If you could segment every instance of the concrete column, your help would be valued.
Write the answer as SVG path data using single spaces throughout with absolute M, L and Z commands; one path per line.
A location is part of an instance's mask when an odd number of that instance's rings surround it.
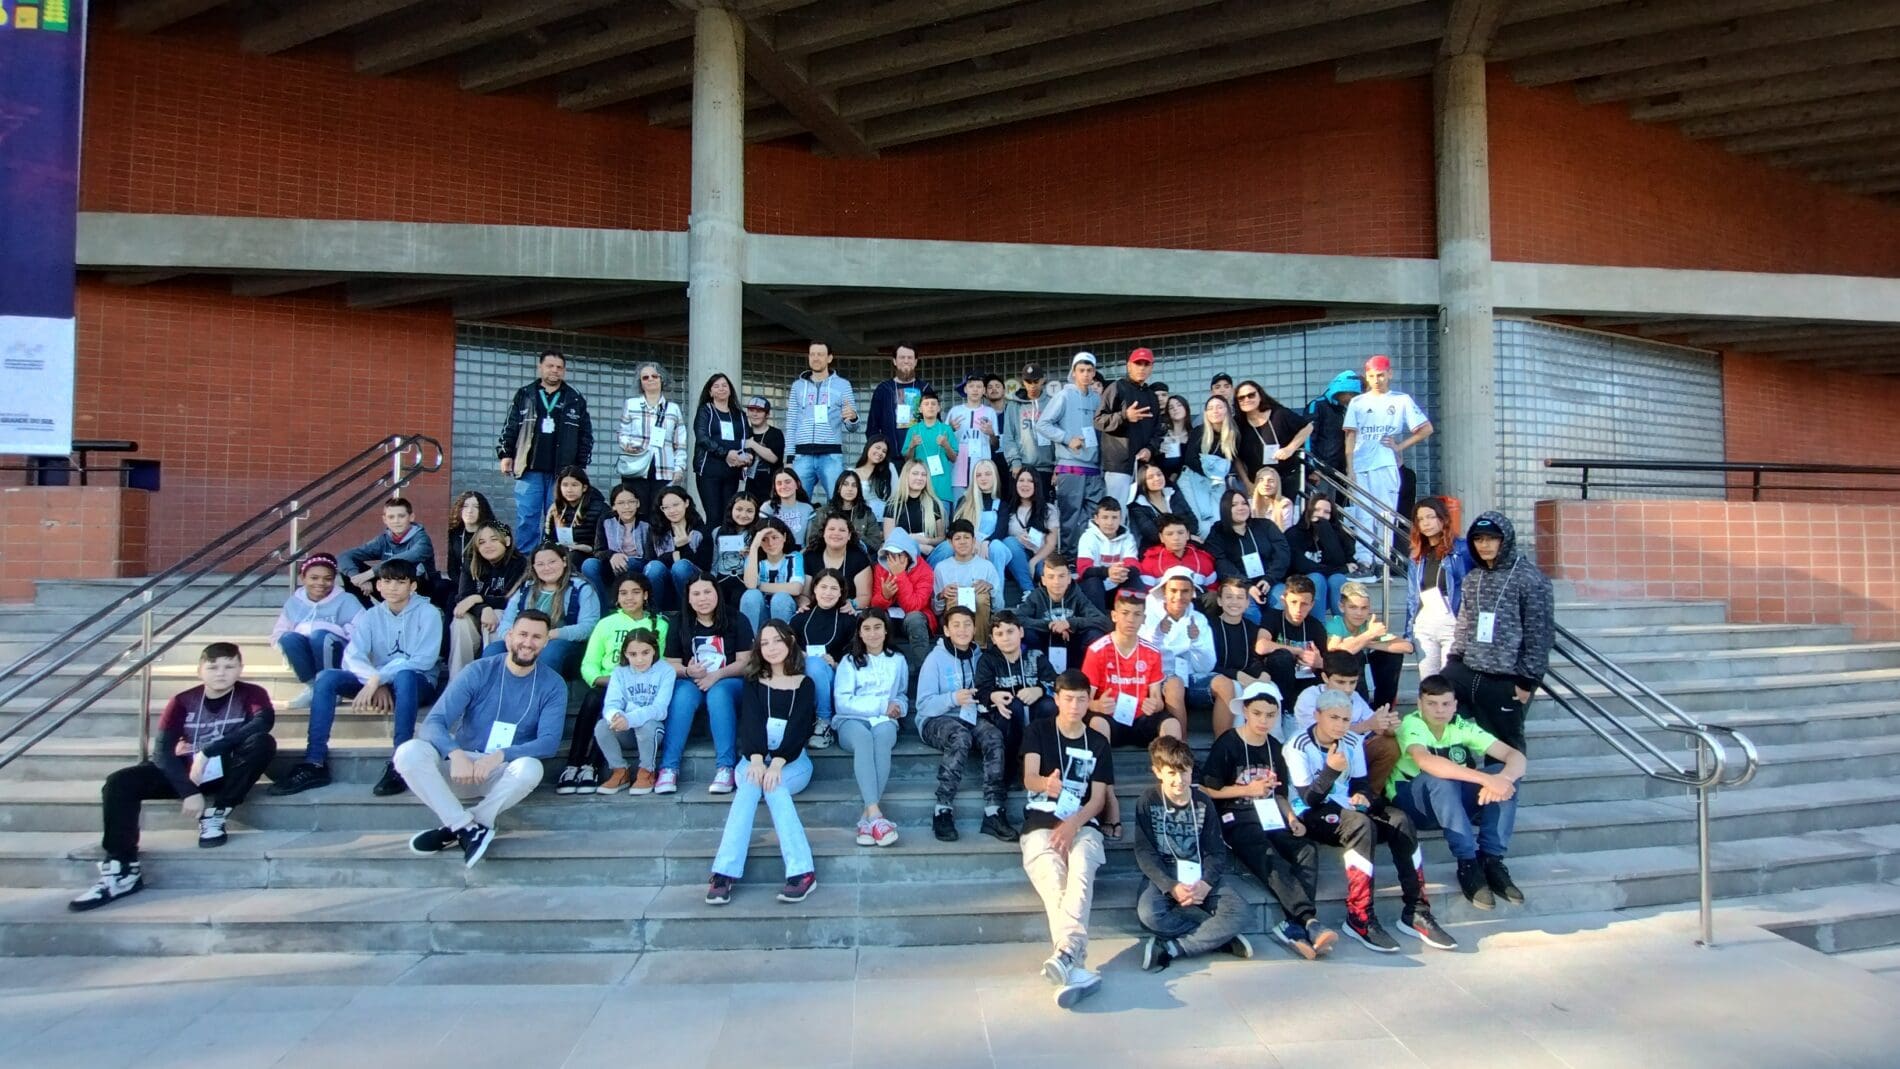
M 730 10 L 709 6 L 698 9 L 695 18 L 688 287 L 689 307 L 688 381 L 682 391 L 684 403 L 690 404 L 707 378 L 722 371 L 741 387 L 743 214 L 744 210 L 744 26 Z
M 1435 73 L 1436 196 L 1440 287 L 1440 412 L 1432 413 L 1439 442 L 1440 485 L 1432 489 L 1461 497 L 1467 518 L 1496 505 L 1498 448 L 1488 156 L 1485 63 L 1484 56 L 1470 53 L 1439 59 Z

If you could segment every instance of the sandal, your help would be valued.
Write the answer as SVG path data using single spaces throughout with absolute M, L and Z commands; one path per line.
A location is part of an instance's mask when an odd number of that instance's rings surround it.
M 1102 827 L 1105 838 L 1111 841 L 1120 841 L 1123 833 L 1123 822 L 1116 822 L 1103 822 Z

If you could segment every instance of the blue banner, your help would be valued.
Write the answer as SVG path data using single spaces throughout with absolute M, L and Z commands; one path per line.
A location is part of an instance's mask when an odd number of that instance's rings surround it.
M 0 453 L 56 455 L 70 453 L 73 425 L 75 248 L 84 43 L 84 0 L 0 0 L 0 377 Z

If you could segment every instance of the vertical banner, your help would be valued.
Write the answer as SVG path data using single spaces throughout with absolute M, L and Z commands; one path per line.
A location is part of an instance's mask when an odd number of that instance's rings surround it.
M 0 454 L 61 455 L 72 451 L 75 345 L 74 300 L 76 223 L 84 45 L 84 0 L 0 0 Z

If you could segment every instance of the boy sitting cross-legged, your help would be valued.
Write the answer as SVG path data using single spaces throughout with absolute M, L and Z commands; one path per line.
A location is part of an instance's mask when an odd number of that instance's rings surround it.
M 1240 933 L 1248 907 L 1239 894 L 1222 885 L 1227 858 L 1216 808 L 1209 796 L 1192 785 L 1193 754 L 1184 740 L 1162 735 L 1149 745 L 1151 768 L 1159 783 L 1143 793 L 1136 810 L 1136 861 L 1148 881 L 1142 886 L 1137 904 L 1140 921 L 1152 934 L 1143 948 L 1143 969 L 1150 971 L 1164 969 L 1173 959 L 1223 950 L 1243 959 L 1252 957 L 1252 946 Z

